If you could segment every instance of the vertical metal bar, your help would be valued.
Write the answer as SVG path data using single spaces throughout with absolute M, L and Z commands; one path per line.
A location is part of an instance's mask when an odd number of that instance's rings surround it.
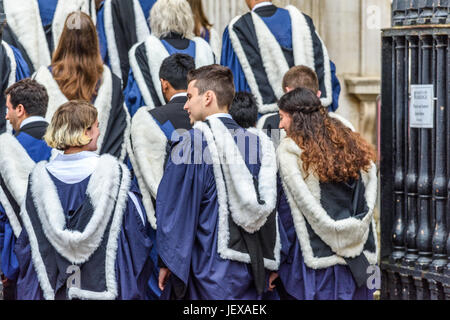
M 406 17 L 406 8 L 407 10 L 409 0 L 394 0 L 393 3 L 393 15 L 392 22 L 393 26 L 400 26 L 404 24 L 404 21 Z
M 419 199 L 419 226 L 417 240 L 417 247 L 419 250 L 419 257 L 416 264 L 417 268 L 421 270 L 427 269 L 431 261 L 431 244 L 430 217 L 432 213 L 431 206 L 432 173 L 431 152 L 431 129 L 420 129 L 419 167 L 418 189 Z M 422 36 L 420 40 L 421 44 L 421 81 L 422 84 L 432 84 L 431 73 L 431 69 L 432 40 L 431 36 Z
M 381 126 L 380 130 L 381 148 L 380 177 L 382 186 L 380 200 L 381 204 L 381 214 L 380 218 L 381 226 L 381 258 L 389 257 L 392 251 L 392 236 L 393 218 L 395 210 L 394 207 L 393 185 L 394 179 L 394 162 L 393 160 L 395 136 L 394 131 L 395 125 L 394 120 L 395 90 L 394 92 L 395 78 L 395 63 L 394 42 L 392 37 L 382 37 L 382 76 L 381 85 L 382 89 L 381 102 Z
M 400 261 L 404 257 L 405 243 L 405 225 L 404 221 L 405 215 L 405 191 L 404 187 L 405 177 L 405 154 L 404 150 L 405 142 L 405 138 L 404 134 L 406 121 L 405 116 L 405 78 L 405 36 L 395 36 L 396 68 L 395 95 L 396 98 L 394 111 L 395 115 L 395 168 L 394 183 L 395 205 L 395 211 L 394 226 L 392 235 L 393 247 L 393 251 L 391 255 L 391 261 L 395 263 Z
M 418 200 L 417 186 L 418 180 L 418 133 L 419 129 L 415 128 L 409 128 L 408 151 L 408 171 L 406 180 L 408 204 L 407 209 L 407 216 L 408 218 L 406 236 L 406 255 L 403 261 L 406 266 L 413 266 L 418 258 L 418 251 L 416 243 L 417 231 L 418 226 L 417 222 L 418 212 L 417 208 Z M 419 48 L 418 44 L 419 40 L 417 36 L 408 36 L 407 38 L 410 50 L 410 80 L 411 84 L 419 84 Z
M 419 16 L 418 5 L 418 0 L 410 0 L 408 5 L 406 18 L 405 19 L 405 25 L 413 25 L 417 24 L 417 20 Z
M 433 0 L 419 0 L 419 16 L 417 20 L 417 24 L 427 24 L 431 22 L 431 20 L 433 13 Z
M 450 40 L 447 34 L 447 58 L 446 56 L 447 64 L 447 91 L 447 128 L 450 128 Z M 447 240 L 447 249 L 448 263 L 446 267 L 446 275 L 450 277 L 450 214 L 448 214 L 450 211 L 450 197 L 448 197 L 447 204 L 447 231 L 448 235 Z M 450 139 L 447 139 L 447 165 L 448 169 L 447 174 L 448 181 L 447 190 L 447 194 L 450 195 Z
M 448 10 L 449 0 L 437 0 L 437 1 L 434 7 L 433 16 L 431 20 L 432 25 L 433 24 L 445 24 L 446 20 L 448 16 Z
M 446 209 L 447 191 L 447 154 L 446 146 L 447 138 L 446 115 L 446 59 L 447 37 L 443 36 L 435 36 L 436 44 L 436 83 L 435 88 L 437 96 L 437 104 L 435 110 L 435 130 L 436 134 L 435 153 L 435 172 L 433 182 L 433 201 L 435 205 L 435 220 L 434 233 L 432 239 L 432 243 L 433 261 L 431 265 L 432 270 L 438 272 L 442 272 L 447 263 L 446 247 L 447 233 Z
M 414 277 L 414 279 L 416 290 L 416 294 L 417 300 L 428 300 L 430 299 L 430 295 L 429 290 L 428 281 L 420 277 Z
M 416 300 L 416 291 L 413 278 L 410 275 L 406 274 L 400 274 L 402 286 L 402 300 Z

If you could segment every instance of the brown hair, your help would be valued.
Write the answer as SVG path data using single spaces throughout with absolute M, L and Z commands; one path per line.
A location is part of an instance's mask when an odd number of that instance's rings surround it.
M 83 100 L 74 100 L 65 103 L 59 107 L 53 116 L 50 124 L 47 129 L 44 139 L 50 147 L 60 150 L 65 150 L 71 147 L 81 147 L 90 143 L 91 139 L 84 132 L 94 124 L 98 117 L 97 109 L 91 104 Z
M 301 87 L 307 88 L 311 90 L 316 94 L 319 90 L 319 84 L 317 76 L 315 71 L 308 67 L 303 65 L 298 65 L 300 66 L 295 66 L 290 69 L 284 76 L 282 82 L 283 90 L 286 90 L 286 87 L 293 89 Z
M 201 36 L 201 27 L 203 27 L 207 29 L 211 29 L 212 25 L 209 21 L 204 12 L 202 1 L 203 0 L 187 0 L 191 7 L 194 16 L 195 24 L 194 32 L 196 36 Z
M 102 76 L 103 70 L 103 63 L 100 52 L 96 29 L 90 17 L 82 12 L 78 11 L 69 14 L 66 20 L 62 34 L 52 59 L 52 73 L 63 94 L 70 100 L 80 99 L 88 101 L 92 101 L 97 93 L 97 85 Z
M 45 117 L 47 110 L 49 97 L 48 96 L 46 88 L 35 80 L 29 78 L 25 78 L 13 84 L 5 90 L 5 96 L 9 96 L 10 102 L 12 105 L 13 109 L 16 109 L 19 104 L 22 104 L 28 116 L 40 116 Z
M 201 95 L 210 90 L 215 93 L 219 107 L 230 107 L 231 104 L 235 95 L 235 89 L 233 75 L 230 69 L 226 67 L 215 64 L 206 66 L 193 70 L 188 73 L 188 84 L 192 81 L 196 80 L 195 87 L 199 90 L 199 94 Z
M 376 156 L 374 148 L 357 133 L 348 128 L 340 121 L 329 116 L 327 110 L 321 106 L 320 100 L 313 91 L 305 88 L 298 88 L 282 96 L 279 102 L 279 109 L 292 115 L 292 123 L 287 136 L 293 139 L 302 150 L 301 158 L 303 169 L 307 176 L 311 171 L 318 176 L 320 182 L 343 182 L 352 178 L 358 180 L 361 170 L 368 171 L 371 165 L 371 161 L 375 161 Z

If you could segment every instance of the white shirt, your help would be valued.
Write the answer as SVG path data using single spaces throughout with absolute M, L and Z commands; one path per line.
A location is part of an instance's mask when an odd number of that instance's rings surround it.
M 266 1 L 256 4 L 252 10 L 253 11 L 254 11 L 259 8 L 262 7 L 266 6 L 273 5 L 272 2 L 268 1 Z
M 171 97 L 170 101 L 171 101 L 176 98 L 179 97 L 187 97 L 187 92 L 182 92 L 180 93 L 175 94 Z
M 74 184 L 82 181 L 91 175 L 92 175 L 98 165 L 99 157 L 95 152 L 85 151 L 73 154 L 60 154 L 46 165 L 46 169 L 55 177 L 59 180 L 67 184 Z M 136 196 L 131 192 L 127 192 L 133 202 L 139 214 L 143 224 L 145 224 L 144 213 Z
M 46 119 L 40 116 L 31 116 L 23 120 L 20 126 L 20 128 L 21 128 L 27 124 L 34 122 L 42 121 L 47 122 Z
M 217 114 L 213 114 L 209 116 L 205 119 L 205 121 L 208 120 L 216 118 L 227 118 L 232 119 L 232 116 L 230 114 L 226 113 L 215 113 Z
M 99 157 L 96 153 L 87 151 L 77 153 L 73 154 L 58 154 L 56 158 L 48 163 L 46 167 L 49 172 L 59 180 L 67 184 L 73 184 L 81 182 L 93 173 L 98 163 Z

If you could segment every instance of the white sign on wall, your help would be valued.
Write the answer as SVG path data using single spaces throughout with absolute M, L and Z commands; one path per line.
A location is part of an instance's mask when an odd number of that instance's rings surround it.
M 410 127 L 415 128 L 433 128 L 434 122 L 434 89 L 433 85 L 411 85 L 411 98 L 409 111 L 410 117 Z

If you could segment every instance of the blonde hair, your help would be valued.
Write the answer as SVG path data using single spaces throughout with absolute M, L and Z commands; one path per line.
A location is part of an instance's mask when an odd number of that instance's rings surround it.
M 152 34 L 158 38 L 166 36 L 171 32 L 175 32 L 181 34 L 184 38 L 191 39 L 194 37 L 193 31 L 195 27 L 194 17 L 189 3 L 185 0 L 158 0 L 152 8 L 150 13 L 149 22 Z
M 65 103 L 59 107 L 53 116 L 50 124 L 45 134 L 44 139 L 49 146 L 56 149 L 64 151 L 71 147 L 81 147 L 90 143 L 91 139 L 84 132 L 91 127 L 96 122 L 98 115 L 97 109 L 91 104 L 83 100 L 74 100 Z

